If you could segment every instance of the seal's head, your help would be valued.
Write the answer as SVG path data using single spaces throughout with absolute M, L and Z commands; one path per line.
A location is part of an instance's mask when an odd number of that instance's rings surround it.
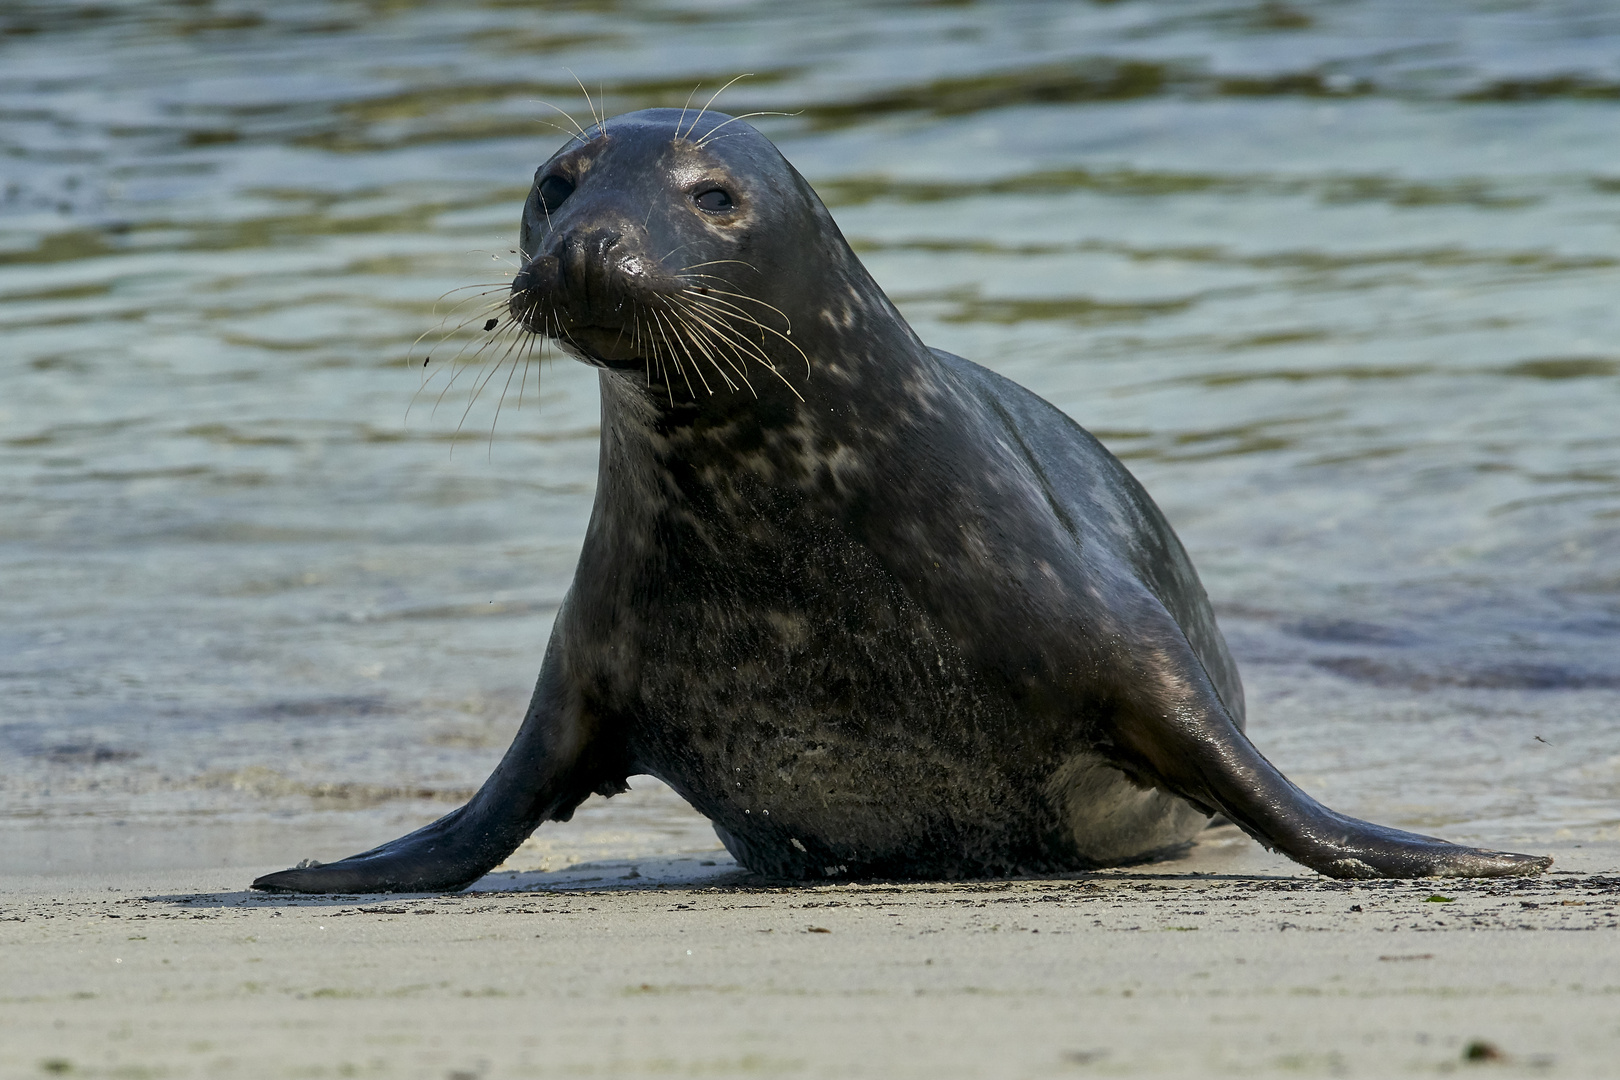
M 523 212 L 520 241 L 523 266 L 511 285 L 510 312 L 529 331 L 551 337 L 579 359 L 606 369 L 641 374 L 658 396 L 691 401 L 729 392 L 759 393 L 762 381 L 792 390 L 792 379 L 802 379 L 812 359 L 794 336 L 794 328 L 827 311 L 829 296 L 875 289 L 815 193 L 768 139 L 745 122 L 719 113 L 654 108 L 611 119 L 570 141 L 539 169 Z

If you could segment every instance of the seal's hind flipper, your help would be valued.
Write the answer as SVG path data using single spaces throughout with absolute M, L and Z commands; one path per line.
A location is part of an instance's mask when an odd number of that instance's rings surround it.
M 587 767 L 597 759 L 577 699 L 565 684 L 560 659 L 561 611 L 525 721 L 499 765 L 467 805 L 414 832 L 379 847 L 330 864 L 307 863 L 255 879 L 251 888 L 267 891 L 309 893 L 440 892 L 463 888 L 506 859 L 543 820 L 564 819 L 595 789 L 608 786 Z
M 1402 831 L 1347 817 L 1315 804 L 1324 818 L 1299 839 L 1308 858 L 1284 851 L 1327 876 L 1346 879 L 1441 877 L 1479 878 L 1535 875 L 1551 867 L 1553 858 L 1462 846 L 1432 837 Z
M 1158 777 L 1158 783 L 1208 812 L 1220 812 L 1260 843 L 1328 876 L 1339 878 L 1493 877 L 1535 875 L 1549 868 L 1552 858 L 1472 848 L 1355 819 L 1326 808 L 1293 784 L 1260 753 L 1233 721 L 1180 628 L 1161 607 L 1158 617 L 1147 615 L 1132 621 L 1136 626 L 1153 625 L 1152 640 L 1134 642 L 1135 656 L 1152 656 L 1158 667 L 1144 671 L 1120 694 L 1125 701 L 1116 729 L 1122 765 L 1141 776 Z M 1142 597 L 1142 607 L 1158 606 L 1152 598 Z

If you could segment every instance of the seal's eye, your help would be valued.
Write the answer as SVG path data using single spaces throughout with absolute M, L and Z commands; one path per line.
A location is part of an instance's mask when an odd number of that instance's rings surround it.
M 561 176 L 552 175 L 540 180 L 538 191 L 542 205 L 547 213 L 555 212 L 560 206 L 574 191 L 575 185 Z
M 711 188 L 694 195 L 694 201 L 699 208 L 710 213 L 721 213 L 734 209 L 734 204 L 729 194 L 721 188 Z

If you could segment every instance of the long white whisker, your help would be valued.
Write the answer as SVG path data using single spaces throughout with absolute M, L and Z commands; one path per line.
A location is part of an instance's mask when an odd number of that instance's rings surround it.
M 702 84 L 700 80 L 689 94 L 683 107 L 681 115 L 678 120 L 676 127 L 678 139 L 681 127 L 684 123 L 686 114 L 689 110 L 692 99 L 701 87 Z
M 801 347 L 786 334 L 757 320 L 745 313 L 740 313 L 739 317 L 747 319 L 751 325 L 755 326 L 764 332 L 772 334 L 793 348 L 805 360 L 807 377 L 811 372 L 811 360 Z M 723 313 L 725 309 L 715 306 L 716 302 L 712 296 L 694 295 L 688 292 L 687 297 L 690 302 L 710 305 L 710 309 L 717 313 Z
M 481 310 L 441 334 L 439 344 L 447 341 L 452 335 L 482 319 L 487 319 L 491 312 L 506 309 L 506 301 L 502 299 L 487 305 Z M 465 342 L 447 362 L 441 363 L 441 370 L 447 367 L 451 370 L 451 375 L 436 401 L 430 416 L 436 414 L 436 410 L 461 370 L 457 365 L 462 364 L 471 342 Z M 406 409 L 406 421 L 421 394 L 438 374 L 436 370 L 421 382 Z M 515 323 L 508 322 L 494 337 L 484 339 L 473 355 L 474 359 L 492 343 L 503 337 Z M 428 333 L 433 333 L 431 329 L 421 335 L 413 342 L 407 354 L 409 363 L 409 355 Z
M 745 266 L 757 273 L 759 269 L 753 264 L 743 260 L 731 259 L 718 259 L 689 265 L 681 269 L 680 274 L 690 270 L 711 266 L 727 264 L 733 264 Z
M 691 132 L 706 113 L 708 109 L 723 92 L 736 82 L 744 78 L 751 77 L 753 73 L 743 73 L 730 80 L 715 92 L 693 120 L 684 137 L 677 127 L 676 139 L 690 138 Z
M 793 116 L 801 114 L 778 111 L 755 111 L 732 117 L 710 129 L 699 140 L 697 144 L 700 148 L 707 146 L 718 131 L 732 123 L 754 117 L 767 116 Z
M 707 309 L 715 317 L 711 320 L 699 313 L 699 305 L 689 302 L 688 315 L 713 331 L 718 339 L 729 346 L 734 356 L 742 360 L 745 351 L 780 380 L 802 402 L 803 396 L 780 371 L 763 349 L 763 343 L 757 344 L 744 337 L 738 329 L 726 320 L 725 313 L 716 309 Z M 749 319 L 750 325 L 759 325 L 756 321 Z
M 684 323 L 675 322 L 676 313 L 671 311 L 664 313 L 670 316 L 670 323 L 678 347 L 684 351 L 699 375 L 700 381 L 704 383 L 706 391 L 712 396 L 715 392 L 709 386 L 697 361 L 701 351 L 694 352 L 696 345 L 680 331 L 685 328 Z M 704 356 L 721 377 L 728 389 L 735 389 L 735 385 L 727 374 L 716 365 L 712 359 Z
M 791 334 L 792 327 L 791 318 L 780 309 L 769 303 L 747 295 L 714 288 L 711 287 L 704 295 L 708 297 L 729 297 L 757 304 L 770 310 L 783 318 L 786 328 L 786 333 Z
M 652 316 L 655 321 L 659 334 L 664 339 L 667 354 L 685 383 L 690 397 L 695 399 L 696 395 L 689 376 L 680 362 L 679 356 L 669 341 L 669 336 L 659 312 L 653 311 Z
M 482 380 L 477 384 L 472 393 L 456 428 L 456 435 L 459 435 L 467 417 L 491 379 L 497 374 L 518 343 L 518 339 L 514 339 L 508 346 L 505 352 L 483 368 L 480 373 L 487 371 Z M 454 436 L 452 442 L 452 454 L 453 456 Z M 497 418 L 499 409 L 497 406 Z
M 437 326 L 430 328 L 417 336 L 406 350 L 407 360 L 423 339 L 438 330 L 444 331 L 439 340 L 442 342 L 458 331 L 482 318 L 486 318 L 490 312 L 505 306 L 504 298 L 486 305 L 483 309 L 446 330 L 444 328 L 453 314 L 465 304 L 474 303 L 480 298 L 498 290 L 505 290 L 504 284 L 466 286 L 462 289 L 483 288 L 487 291 L 460 300 L 448 310 Z M 441 295 L 440 300 L 454 292 L 463 290 L 459 289 Z
M 684 311 L 680 313 L 687 329 L 693 333 L 695 345 L 699 339 L 710 346 L 710 350 L 703 350 L 705 356 L 731 387 L 730 380 L 713 353 L 723 344 L 711 323 L 692 311 Z M 745 361 L 733 351 L 733 357 L 729 359 L 722 356 L 728 366 L 757 399 L 757 393 L 745 373 Z
M 492 460 L 493 438 L 505 398 L 510 388 L 510 384 L 518 369 L 517 357 L 513 357 L 508 377 L 498 400 L 490 430 L 487 453 L 487 460 Z M 521 344 L 523 339 L 519 338 L 516 344 Z M 513 351 L 508 349 L 508 356 Z
M 604 117 L 599 116 L 596 107 L 583 83 L 571 69 L 565 69 L 575 80 L 585 98 L 593 119 L 594 126 L 601 130 L 602 125 L 605 121 Z
M 698 365 L 689 345 L 681 335 L 678 326 L 670 319 L 665 321 L 664 316 L 670 313 L 660 313 L 660 320 L 666 324 L 669 332 L 669 338 L 674 342 L 673 347 L 685 355 L 697 375 L 707 394 L 713 396 L 714 392 L 706 380 L 702 368 Z
M 572 126 L 572 133 L 578 136 L 583 142 L 588 142 L 589 138 L 585 130 L 569 112 L 543 99 L 532 99 L 563 116 Z

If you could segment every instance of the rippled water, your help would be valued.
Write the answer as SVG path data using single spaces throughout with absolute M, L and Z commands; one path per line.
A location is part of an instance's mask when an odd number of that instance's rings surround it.
M 0 839 L 0 868 L 331 857 L 440 813 L 480 781 L 511 737 L 583 534 L 597 463 L 595 377 L 564 358 L 529 369 L 467 367 L 440 399 L 456 352 L 479 328 L 433 345 L 450 289 L 504 282 L 527 178 L 561 140 L 552 106 L 587 114 L 577 77 L 608 112 L 681 103 L 747 71 L 720 105 L 793 114 L 757 120 L 821 193 L 871 269 L 927 340 L 1019 379 L 1102 436 L 1154 492 L 1194 556 L 1246 676 L 1255 738 L 1285 770 L 1340 809 L 1471 839 L 1620 839 L 1620 13 L 1608 2 L 1125 3 L 791 4 L 219 3 L 8 4 L 0 9 Z M 665 790 L 587 807 L 596 835 L 633 849 L 713 844 Z M 564 827 L 543 830 L 531 861 L 578 856 Z M 179 853 L 153 837 L 203 825 Z

